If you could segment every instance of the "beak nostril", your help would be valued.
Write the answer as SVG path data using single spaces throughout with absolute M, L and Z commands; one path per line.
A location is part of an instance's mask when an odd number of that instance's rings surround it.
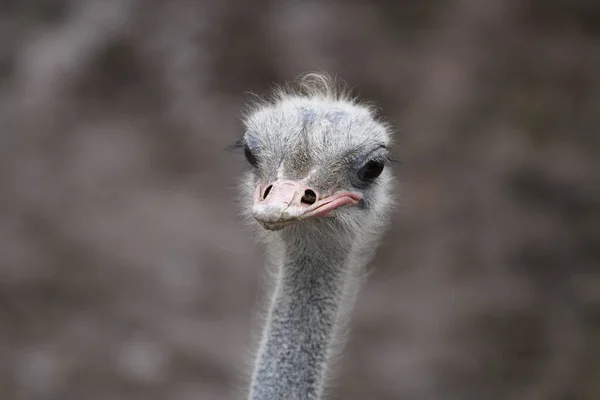
M 313 190 L 307 189 L 306 191 L 305 189 L 304 195 L 301 200 L 301 202 L 306 204 L 311 205 L 315 203 L 317 198 L 316 194 Z
M 266 199 L 270 192 L 272 188 L 272 185 L 269 185 L 266 189 L 263 195 L 263 200 Z

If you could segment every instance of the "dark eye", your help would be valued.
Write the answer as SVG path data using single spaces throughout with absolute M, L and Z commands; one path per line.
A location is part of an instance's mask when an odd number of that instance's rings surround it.
M 384 168 L 384 163 L 381 161 L 371 160 L 358 171 L 358 177 L 361 181 L 365 182 L 369 182 L 373 180 L 379 176 L 382 172 Z
M 244 147 L 244 154 L 249 164 L 253 166 L 253 167 L 257 167 L 258 165 L 258 160 L 253 153 L 252 153 L 247 144 Z

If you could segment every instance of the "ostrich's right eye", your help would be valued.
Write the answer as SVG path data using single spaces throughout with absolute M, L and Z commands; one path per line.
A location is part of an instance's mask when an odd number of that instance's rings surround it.
M 253 166 L 253 167 L 257 167 L 258 165 L 258 160 L 255 155 L 254 155 L 250 149 L 247 144 L 244 147 L 244 154 L 249 164 Z

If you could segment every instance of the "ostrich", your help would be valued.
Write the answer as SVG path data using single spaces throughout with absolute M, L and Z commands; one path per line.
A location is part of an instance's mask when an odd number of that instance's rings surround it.
M 392 160 L 388 153 L 391 129 L 375 118 L 372 108 L 359 103 L 329 77 L 318 74 L 308 74 L 299 80 L 297 89 L 285 88 L 276 90 L 272 98 L 254 105 L 244 119 L 245 134 L 236 144 L 242 148 L 250 167 L 243 180 L 242 195 L 245 213 L 252 224 L 258 228 L 259 236 L 266 245 L 269 263 L 274 267 L 274 288 L 253 369 L 248 398 L 252 400 L 317 400 L 322 398 L 329 366 L 340 347 L 341 328 L 352 304 L 366 264 L 372 256 L 386 221 L 391 202 L 392 176 L 387 166 Z

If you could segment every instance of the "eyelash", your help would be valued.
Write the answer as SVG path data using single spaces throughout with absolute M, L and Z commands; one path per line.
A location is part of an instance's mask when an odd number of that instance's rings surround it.
M 385 154 L 376 156 L 376 157 L 369 159 L 369 161 L 376 161 L 381 162 L 385 165 L 394 164 L 399 162 L 398 160 L 388 153 Z
M 359 169 L 365 166 L 368 162 L 373 161 L 380 162 L 384 164 L 384 166 L 389 166 L 387 165 L 399 163 L 401 162 L 387 152 L 382 154 L 380 153 L 373 157 L 368 156 L 361 160 L 364 161 L 360 165 Z M 354 163 L 356 165 L 354 160 L 355 159 L 351 158 L 347 161 L 350 163 Z M 381 147 L 384 149 L 386 147 Z
M 226 150 L 230 151 L 234 151 L 239 149 L 243 149 L 245 145 L 245 140 L 244 142 L 243 138 L 240 138 L 235 141 L 235 142 L 231 144 L 226 147 Z

